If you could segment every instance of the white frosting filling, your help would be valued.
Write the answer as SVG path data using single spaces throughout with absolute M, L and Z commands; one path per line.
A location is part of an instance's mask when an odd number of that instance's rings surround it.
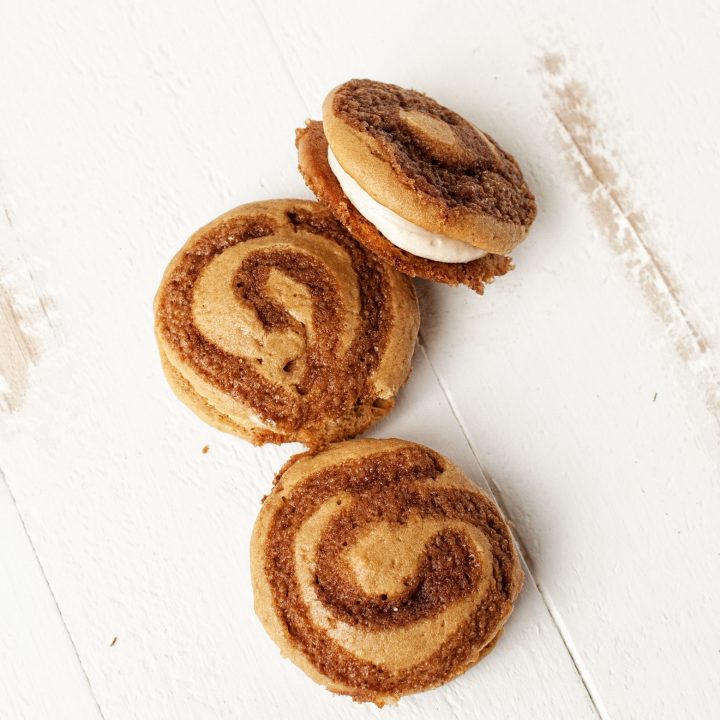
M 455 263 L 466 262 L 482 257 L 488 253 L 484 250 L 455 239 L 431 232 L 403 218 L 374 199 L 342 168 L 328 145 L 328 162 L 344 193 L 359 212 L 381 232 L 388 241 L 400 248 L 416 256 L 444 263 Z

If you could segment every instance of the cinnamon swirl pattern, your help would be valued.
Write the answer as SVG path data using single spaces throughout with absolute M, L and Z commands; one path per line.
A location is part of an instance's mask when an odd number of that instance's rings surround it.
M 226 213 L 195 233 L 168 266 L 155 300 L 156 333 L 165 372 L 174 392 L 203 419 L 220 429 L 240 435 L 254 443 L 299 441 L 313 448 L 360 433 L 392 409 L 397 392 L 407 378 L 419 324 L 417 300 L 409 280 L 373 257 L 318 203 L 299 200 L 281 200 L 248 204 Z
M 494 647 L 520 590 L 524 578 L 508 526 L 495 504 L 446 458 L 423 446 L 400 440 L 355 440 L 334 445 L 320 453 L 295 456 L 278 474 L 273 492 L 265 499 L 254 528 L 251 555 L 256 612 L 270 636 L 293 662 L 330 690 L 381 705 L 405 695 L 438 686 L 464 672 Z

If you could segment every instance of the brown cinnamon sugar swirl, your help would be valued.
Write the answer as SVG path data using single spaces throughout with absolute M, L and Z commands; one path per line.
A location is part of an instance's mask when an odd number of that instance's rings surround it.
M 372 256 L 318 203 L 299 200 L 279 200 L 248 204 L 228 212 L 195 233 L 168 266 L 155 299 L 155 328 L 164 369 L 174 393 L 203 419 L 220 429 L 240 435 L 254 443 L 298 441 L 315 448 L 360 433 L 392 409 L 397 392 L 408 376 L 419 324 L 417 301 L 410 281 Z
M 481 491 L 450 461 L 424 446 L 401 440 L 354 440 L 333 445 L 321 453 L 295 456 L 278 474 L 273 492 L 265 499 L 253 531 L 251 558 L 256 613 L 280 650 L 312 678 L 334 692 L 382 705 L 405 695 L 441 685 L 467 670 L 494 647 L 522 585 L 523 575 L 507 523 L 493 501 Z

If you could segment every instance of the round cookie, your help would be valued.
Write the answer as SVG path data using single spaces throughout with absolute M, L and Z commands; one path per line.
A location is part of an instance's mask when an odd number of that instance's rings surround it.
M 331 91 L 323 104 L 323 122 L 311 121 L 296 133 L 300 170 L 307 184 L 355 236 L 382 259 L 407 274 L 450 284 L 464 283 L 478 292 L 497 275 L 505 274 L 512 266 L 508 254 L 525 236 L 536 215 L 536 203 L 514 158 L 500 148 L 494 140 L 458 115 L 419 92 L 369 80 L 352 80 Z M 391 242 L 351 201 L 328 161 L 328 143 L 340 168 L 369 200 L 415 228 L 476 251 L 469 261 L 451 262 L 420 256 Z
M 495 646 L 521 588 L 524 577 L 508 526 L 497 506 L 450 461 L 427 447 L 406 441 L 366 439 L 338 443 L 317 454 L 303 454 L 293 457 L 278 474 L 272 492 L 265 498 L 254 527 L 251 544 L 251 564 L 256 614 L 281 651 L 308 675 L 332 691 L 380 705 L 445 683 L 469 669 Z
M 299 200 L 278 200 L 247 204 L 229 211 L 196 232 L 168 265 L 155 299 L 155 329 L 163 367 L 171 387 L 180 399 L 209 424 L 258 444 L 297 441 L 314 448 L 361 433 L 389 411 L 408 376 L 419 325 L 417 300 L 411 282 L 367 251 L 318 203 Z

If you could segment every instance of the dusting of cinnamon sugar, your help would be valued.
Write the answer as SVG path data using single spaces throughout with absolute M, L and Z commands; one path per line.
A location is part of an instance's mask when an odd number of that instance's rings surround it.
M 421 93 L 389 84 L 368 80 L 351 80 L 338 88 L 334 93 L 332 108 L 335 115 L 349 126 L 372 137 L 380 150 L 391 163 L 400 181 L 422 194 L 432 203 L 443 206 L 450 213 L 459 207 L 475 213 L 484 213 L 501 221 L 529 227 L 536 216 L 536 203 L 513 156 L 503 150 L 485 133 L 480 133 L 464 118 Z
M 0 285 L 0 334 L 3 340 L 0 350 L 0 377 L 3 381 L 0 385 L 0 410 L 16 411 L 21 407 L 26 391 L 29 370 L 38 359 L 39 349 L 35 340 L 26 330 L 28 318 L 24 317 L 16 298 L 10 290 Z M 44 311 L 42 298 L 39 302 Z
M 645 213 L 635 203 L 631 189 L 621 178 L 622 159 L 612 150 L 597 117 L 590 89 L 576 79 L 565 56 L 549 51 L 540 58 L 545 89 L 567 150 L 576 180 L 586 198 L 597 225 L 610 246 L 623 260 L 631 275 L 638 284 L 652 310 L 657 314 L 669 332 L 678 353 L 698 379 L 705 395 L 706 403 L 720 430 L 720 372 L 708 360 L 709 341 L 703 329 L 695 320 L 685 305 L 675 277 L 667 263 L 652 242 L 652 236 Z
M 518 590 L 515 558 L 507 525 L 491 501 L 478 491 L 443 487 L 432 482 L 445 471 L 445 459 L 425 447 L 412 445 L 342 462 L 307 476 L 286 495 L 280 478 L 272 493 L 283 493 L 283 501 L 274 512 L 266 537 L 264 569 L 278 616 L 287 627 L 289 640 L 326 676 L 353 689 L 353 696 L 359 699 L 398 695 L 437 685 L 459 674 L 493 644 Z M 346 650 L 313 623 L 304 602 L 295 569 L 294 542 L 301 525 L 332 497 L 341 492 L 351 494 L 356 500 L 349 509 L 339 511 L 323 532 L 316 550 L 316 590 L 326 609 L 339 618 L 367 628 L 379 628 L 400 626 L 442 613 L 445 604 L 468 594 L 477 586 L 482 571 L 491 575 L 487 593 L 457 630 L 451 634 L 439 649 L 409 668 L 391 672 Z M 493 559 L 493 568 L 480 569 L 464 533 L 451 530 L 440 532 L 429 542 L 414 577 L 406 578 L 407 590 L 393 597 L 368 597 L 344 571 L 341 560 L 343 543 L 351 544 L 358 533 L 375 522 L 403 523 L 411 514 L 425 518 L 461 521 L 480 528 L 489 543 Z

